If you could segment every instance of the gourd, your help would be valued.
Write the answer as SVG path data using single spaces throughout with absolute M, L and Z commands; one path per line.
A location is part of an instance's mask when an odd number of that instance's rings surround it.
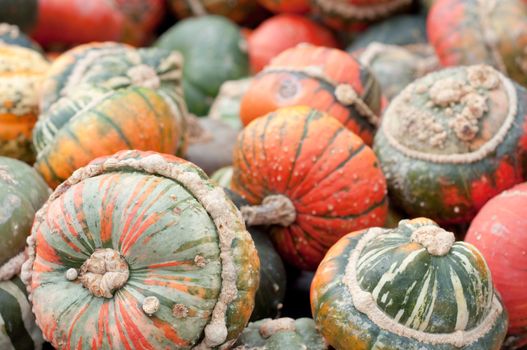
M 214 15 L 219 15 L 227 17 L 234 21 L 239 22 L 245 19 L 256 10 L 256 2 L 253 0 L 238 0 L 234 1 L 230 0 L 170 0 L 169 3 L 174 14 L 180 18 L 185 18 L 191 16 L 201 16 L 209 14 Z
M 252 73 L 256 73 L 262 70 L 271 60 L 271 59 L 287 49 L 294 47 L 301 43 L 307 43 L 318 46 L 337 47 L 338 45 L 333 35 L 328 29 L 305 17 L 297 15 L 287 15 L 285 14 L 272 17 L 261 23 L 249 36 L 247 41 L 248 45 L 248 50 Z
M 238 210 L 221 189 L 213 185 L 199 168 L 188 162 L 173 156 L 153 152 L 123 151 L 112 156 L 99 158 L 79 170 L 56 190 L 38 213 L 28 244 L 29 259 L 23 266 L 22 277 L 32 297 L 34 314 L 45 338 L 56 348 L 125 349 L 154 349 L 229 348 L 243 330 L 252 312 L 259 274 L 258 256 Z
M 232 166 L 226 166 L 215 171 L 211 176 L 211 181 L 215 182 L 217 185 L 225 188 L 228 189 L 230 188 L 231 180 L 232 180 L 233 168 Z
M 15 25 L 11 25 L 7 23 L 2 23 L 0 20 L 0 44 L 4 44 L 13 45 L 19 46 L 34 50 L 43 53 L 42 48 L 34 41 L 21 31 L 19 27 Z
M 524 209 L 527 202 L 527 183 L 522 183 L 498 195 L 484 205 L 472 222 L 466 236 L 465 241 L 477 247 L 485 258 L 492 274 L 494 283 L 502 298 L 509 315 L 510 348 L 519 349 L 527 344 L 527 296 L 525 292 L 527 285 L 527 272 L 525 268 L 527 260 L 527 238 L 525 234 L 527 226 L 527 221 L 524 214 Z
M 227 81 L 222 84 L 220 90 L 211 107 L 208 115 L 210 119 L 221 120 L 226 123 L 234 129 L 238 130 L 242 128 L 242 124 L 240 118 L 240 109 L 241 99 L 249 87 L 252 80 L 251 78 L 238 79 L 240 80 Z
M 443 66 L 451 66 L 481 64 L 489 64 L 522 85 L 527 86 L 527 5 L 520 0 L 436 0 L 430 12 L 427 21 L 428 35 L 430 43 L 435 49 L 440 61 Z
M 31 133 L 39 113 L 38 102 L 38 93 L 44 75 L 49 65 L 45 59 L 39 52 L 23 47 L 0 43 L 0 156 L 6 156 L 23 160 L 30 163 L 34 160 L 34 154 L 31 148 Z
M 349 131 L 333 117 L 310 107 L 298 106 L 280 109 L 254 121 L 241 132 L 235 145 L 233 159 L 233 175 L 231 189 L 246 199 L 252 205 L 240 208 L 248 226 L 259 225 L 269 225 L 271 238 L 281 257 L 287 262 L 301 269 L 314 270 L 332 244 L 345 234 L 356 229 L 383 224 L 387 214 L 386 183 L 374 153 L 361 139 Z
M 525 119 L 527 112 L 525 90 L 489 66 L 477 65 L 446 69 L 429 74 L 406 87 L 391 103 L 383 116 L 382 124 L 375 138 L 374 148 L 388 183 L 389 191 L 395 203 L 412 217 L 425 216 L 444 224 L 468 223 L 488 200 L 502 191 L 522 181 L 527 174 L 525 145 L 527 141 Z
M 324 339 L 318 332 L 312 319 L 308 318 L 302 318 L 295 320 L 291 318 L 281 318 L 279 319 L 265 319 L 255 322 L 250 323 L 246 329 L 245 329 L 235 345 L 239 345 L 233 350 L 258 349 L 276 350 L 285 349 L 327 350 L 328 347 Z
M 373 138 L 373 134 L 379 122 L 379 114 L 381 110 L 381 93 L 379 85 L 370 71 L 345 52 L 337 49 L 318 47 L 306 44 L 302 44 L 285 51 L 276 57 L 272 61 L 264 70 L 254 77 L 252 82 L 241 103 L 240 115 L 244 126 L 259 117 L 282 107 L 301 105 L 306 105 L 329 114 L 339 120 L 343 125 L 363 139 L 366 144 L 371 145 Z
M 86 165 L 96 157 L 113 154 L 118 151 L 128 149 L 149 150 L 173 154 L 184 152 L 186 145 L 186 131 L 185 108 L 176 96 L 162 90 L 158 91 L 144 87 L 133 86 L 116 90 L 91 87 L 68 90 L 69 94 L 52 105 L 48 112 L 42 115 L 35 127 L 34 136 L 34 144 L 37 151 L 37 158 L 34 166 L 53 189 L 69 177 L 77 169 Z
M 311 303 L 314 319 L 320 332 L 334 349 L 427 349 L 500 350 L 507 328 L 507 314 L 498 294 L 493 287 L 491 273 L 481 253 L 472 245 L 462 242 L 455 242 L 454 234 L 444 230 L 430 219 L 418 218 L 411 220 L 402 220 L 396 229 L 372 228 L 351 233 L 342 238 L 329 250 L 317 271 L 311 287 Z
M 206 115 L 223 82 L 243 78 L 249 74 L 249 65 L 245 39 L 243 38 L 239 27 L 224 17 L 208 15 L 197 18 L 184 19 L 172 27 L 162 35 L 154 45 L 164 49 L 180 52 L 184 58 L 183 75 L 183 88 L 186 103 L 190 112 L 198 116 Z
M 309 0 L 257 0 L 260 5 L 273 12 L 278 13 L 294 13 L 301 14 L 309 11 L 310 8 L 310 4 Z

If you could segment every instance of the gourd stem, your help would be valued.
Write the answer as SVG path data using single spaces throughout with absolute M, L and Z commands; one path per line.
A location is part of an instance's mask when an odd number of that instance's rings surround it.
M 250 206 L 243 206 L 240 210 L 245 221 L 248 226 L 263 225 L 280 225 L 286 227 L 292 224 L 296 219 L 296 210 L 294 205 L 288 197 L 279 194 L 277 195 L 266 196 L 260 205 Z
M 92 295 L 97 297 L 112 298 L 114 292 L 125 285 L 129 277 L 129 269 L 128 265 L 122 256 L 116 251 L 109 248 L 103 249 L 96 249 L 92 255 L 84 262 L 80 269 L 79 279 L 84 287 L 88 289 Z

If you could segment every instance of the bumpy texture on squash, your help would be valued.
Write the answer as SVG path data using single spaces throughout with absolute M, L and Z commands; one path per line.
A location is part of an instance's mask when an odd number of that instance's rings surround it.
M 273 225 L 270 233 L 277 249 L 285 260 L 302 269 L 314 270 L 332 244 L 345 234 L 357 229 L 384 224 L 387 212 L 386 183 L 374 152 L 334 118 L 317 110 L 306 107 L 292 107 L 280 109 L 254 121 L 242 131 L 235 146 L 233 164 L 234 170 L 231 188 L 254 206 L 241 208 L 248 225 Z
M 192 15 L 195 16 L 202 16 L 207 14 L 224 16 L 229 18 L 234 21 L 238 22 L 242 21 L 256 9 L 256 0 L 189 0 L 168 0 L 172 10 L 177 17 L 184 18 Z
M 396 350 L 401 349 L 446 350 L 467 349 L 476 350 L 499 350 L 507 330 L 507 314 L 498 295 L 494 289 L 490 272 L 481 253 L 472 245 L 455 241 L 454 234 L 442 229 L 429 219 L 419 218 L 411 220 L 402 220 L 396 229 L 373 228 L 352 233 L 344 237 L 331 248 L 317 270 L 311 289 L 311 304 L 315 321 L 320 331 L 329 343 L 338 350 L 351 349 L 375 349 Z
M 281 107 L 302 105 L 306 105 L 327 113 L 336 118 L 349 129 L 363 139 L 366 144 L 371 145 L 374 132 L 379 122 L 379 115 L 381 107 L 381 93 L 379 85 L 370 71 L 345 52 L 337 49 L 320 47 L 304 44 L 300 44 L 294 48 L 288 49 L 273 59 L 269 65 L 254 78 L 248 90 L 242 100 L 240 114 L 242 122 L 246 125 L 256 118 L 260 117 Z
M 390 193 L 395 203 L 411 216 L 426 216 L 442 223 L 468 223 L 488 200 L 502 191 L 522 181 L 527 175 L 527 118 L 526 91 L 489 66 L 478 65 L 447 69 L 427 75 L 410 85 L 394 99 L 384 114 L 381 126 L 375 138 L 375 149 L 388 182 Z
M 220 188 L 213 185 L 198 167 L 176 157 L 152 152 L 124 151 L 113 156 L 100 158 L 78 171 L 57 189 L 37 215 L 32 234 L 28 240 L 30 257 L 23 267 L 22 276 L 30 291 L 35 315 L 44 335 L 56 348 L 127 349 L 139 350 L 152 349 L 229 348 L 243 330 L 253 309 L 255 292 L 258 285 L 259 261 L 253 242 L 246 230 L 240 213 Z
M 509 328 L 511 347 L 517 349 L 527 345 L 527 271 L 525 267 L 527 263 L 527 218 L 525 214 L 525 208 L 527 204 L 527 184 L 523 183 L 503 192 L 489 201 L 480 211 L 472 222 L 467 234 L 465 240 L 478 248 L 485 258 L 492 273 L 494 283 L 502 298 L 509 315 Z

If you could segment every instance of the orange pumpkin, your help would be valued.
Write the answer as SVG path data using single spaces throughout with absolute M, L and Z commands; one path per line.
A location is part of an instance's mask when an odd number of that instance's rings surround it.
M 273 59 L 269 65 L 254 78 L 241 103 L 240 114 L 242 122 L 246 125 L 256 118 L 282 107 L 301 105 L 306 105 L 327 113 L 338 119 L 343 125 L 363 139 L 366 144 L 372 145 L 373 134 L 379 121 L 379 115 L 381 108 L 381 95 L 380 86 L 370 72 L 347 53 L 337 49 L 302 44 L 285 51 Z

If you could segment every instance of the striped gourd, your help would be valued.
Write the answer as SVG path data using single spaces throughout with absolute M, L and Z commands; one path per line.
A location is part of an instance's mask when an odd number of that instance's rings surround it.
M 10 45 L 14 45 L 23 47 L 41 52 L 43 52 L 41 47 L 34 41 L 21 31 L 18 26 L 0 22 L 0 43 L 4 43 Z
M 381 126 L 375 138 L 374 148 L 380 160 L 394 202 L 412 217 L 425 216 L 444 224 L 469 222 L 483 205 L 491 198 L 502 191 L 522 181 L 527 175 L 527 121 L 527 96 L 525 90 L 489 66 L 478 65 L 446 69 L 429 74 L 406 87 L 390 104 L 383 117 Z
M 32 313 L 31 306 L 27 298 L 26 289 L 20 278 L 16 277 L 8 281 L 0 281 L 0 349 L 5 350 L 38 350 L 42 349 L 43 340 L 41 331 L 36 325 L 34 316 Z
M 520 0 L 435 0 L 427 20 L 428 35 L 430 43 L 434 48 L 443 66 L 457 66 L 462 65 L 485 64 L 491 65 L 522 85 L 527 87 L 527 4 Z
M 333 243 L 350 231 L 383 224 L 387 214 L 386 182 L 374 153 L 362 140 L 329 115 L 308 107 L 299 106 L 283 108 L 255 120 L 240 133 L 234 150 L 232 190 L 246 199 L 253 206 L 241 207 L 248 225 L 271 225 L 271 238 L 283 259 L 301 269 L 314 270 Z
M 65 96 L 81 85 L 88 85 L 111 89 L 116 89 L 131 86 L 139 86 L 154 89 L 163 89 L 175 94 L 181 95 L 181 78 L 182 60 L 180 55 L 176 52 L 169 52 L 158 48 L 138 49 L 122 44 L 107 42 L 81 45 L 64 53 L 53 62 L 45 78 L 42 89 L 41 108 L 43 112 L 47 112 L 53 103 L 61 97 Z
M 289 318 L 282 318 L 278 319 L 265 319 L 255 322 L 250 323 L 239 338 L 234 349 L 235 350 L 260 349 L 271 350 L 293 349 L 312 350 L 326 350 L 328 347 L 324 339 L 317 330 L 314 321 L 309 318 L 301 318 L 296 320 Z
M 236 22 L 241 22 L 256 9 L 256 0 L 238 0 L 234 1 L 230 0 L 168 0 L 172 10 L 177 17 L 184 18 L 191 16 L 201 16 L 207 14 L 225 16 Z
M 252 312 L 259 273 L 259 260 L 252 240 L 246 230 L 240 213 L 221 188 L 214 186 L 200 169 L 188 162 L 173 156 L 153 152 L 123 151 L 112 156 L 99 158 L 77 172 L 57 189 L 36 216 L 32 234 L 28 239 L 29 260 L 23 265 L 22 277 L 32 297 L 34 314 L 45 338 L 57 348 L 135 350 L 229 348 L 243 330 Z
M 173 154 L 183 152 L 186 144 L 186 127 L 184 102 L 162 90 L 157 91 L 143 87 L 134 86 L 117 90 L 112 90 L 90 87 L 86 89 L 80 88 L 71 92 L 52 106 L 47 113 L 42 115 L 34 130 L 34 144 L 38 154 L 35 166 L 51 187 L 55 187 L 67 178 L 77 169 L 87 164 L 96 157 L 112 154 L 120 150 L 128 149 L 149 150 Z
M 31 149 L 31 133 L 38 115 L 38 92 L 44 75 L 49 65 L 43 56 L 37 51 L 19 46 L 0 43 L 0 155 L 20 159 L 30 163 L 34 161 L 34 154 Z
M 454 234 L 444 230 L 431 220 L 423 218 L 403 220 L 396 229 L 373 228 L 352 233 L 344 237 L 332 247 L 317 270 L 311 289 L 311 301 L 314 318 L 321 333 L 335 349 L 417 349 L 430 350 L 434 349 L 499 350 L 507 330 L 507 314 L 498 295 L 494 289 L 490 272 L 483 257 L 475 247 L 463 242 L 455 242 Z
M 272 60 L 270 64 L 254 78 L 241 103 L 240 116 L 244 125 L 248 124 L 253 120 L 279 108 L 289 106 L 306 105 L 329 114 L 336 118 L 350 130 L 363 139 L 366 144 L 371 145 L 374 132 L 378 124 L 381 105 L 381 93 L 380 86 L 368 69 L 364 67 L 348 54 L 341 50 L 314 46 L 306 44 L 301 44 L 283 52 Z

